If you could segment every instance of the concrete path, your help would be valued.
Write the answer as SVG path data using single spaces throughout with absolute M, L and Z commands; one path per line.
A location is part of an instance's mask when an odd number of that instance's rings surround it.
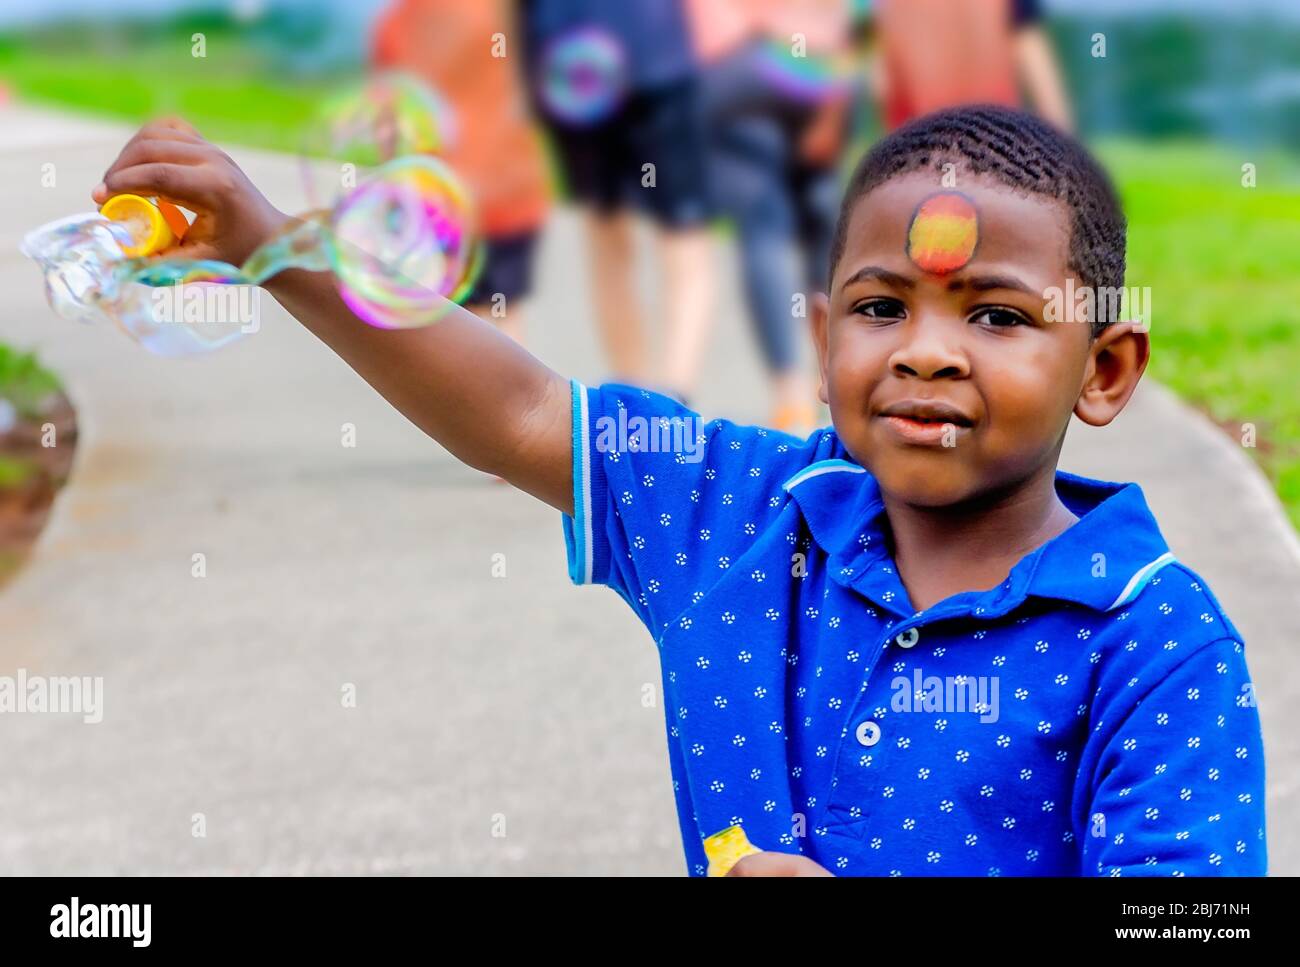
M 156 359 L 114 332 L 64 322 L 45 307 L 35 267 L 16 253 L 21 234 L 44 221 L 89 208 L 88 193 L 130 129 L 12 107 L 0 116 L 0 283 L 0 338 L 33 348 L 66 379 L 82 418 L 82 442 L 73 478 L 29 567 L 0 597 L 0 674 L 103 675 L 104 722 L 90 726 L 69 715 L 0 716 L 0 873 L 683 873 L 660 709 L 641 706 L 642 684 L 659 682 L 653 643 L 614 594 L 568 586 L 558 514 L 461 466 L 410 426 L 268 298 L 261 301 L 263 331 L 250 341 L 207 358 Z M 1142 483 L 1176 553 L 1205 575 L 1245 635 L 1267 735 L 1272 872 L 1300 874 L 1300 665 L 1293 651 L 1300 638 L 1300 554 L 1267 487 L 1238 447 L 1154 386 L 1108 431 L 1072 429 L 1066 469 Z M 561 213 L 546 236 L 539 259 L 540 290 L 529 319 L 535 352 L 560 371 L 599 381 L 577 221 Z M 708 414 L 762 418 L 760 368 L 739 308 L 734 265 L 724 253 L 717 268 L 727 285 L 700 406 Z M 254 180 L 288 211 L 305 207 L 293 159 L 235 150 Z M 356 424 L 357 447 L 340 446 L 342 423 Z M 192 554 L 206 554 L 207 578 L 191 576 Z M 57 187 L 40 188 L 43 164 L 55 164 Z M 341 689 L 355 685 L 357 707 L 342 708 Z M 494 554 L 505 555 L 506 577 L 492 576 Z M 206 837 L 191 835 L 196 813 L 204 814 Z

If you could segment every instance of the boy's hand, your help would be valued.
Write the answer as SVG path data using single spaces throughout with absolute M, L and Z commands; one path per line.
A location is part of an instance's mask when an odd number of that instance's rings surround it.
M 831 872 L 812 860 L 799 855 L 765 851 L 746 856 L 737 862 L 726 875 L 730 877 L 785 877 L 834 876 Z
M 192 210 L 197 216 L 179 245 L 178 253 L 196 259 L 215 259 L 240 267 L 247 257 L 289 219 L 271 205 L 227 154 L 201 137 L 191 125 L 175 117 L 147 123 L 129 141 L 92 192 L 93 201 L 101 205 L 112 195 L 128 193 L 157 197 Z

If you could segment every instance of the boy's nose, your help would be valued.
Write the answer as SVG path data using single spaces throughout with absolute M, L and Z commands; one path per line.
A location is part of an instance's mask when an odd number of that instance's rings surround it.
M 969 375 L 969 362 L 961 346 L 961 335 L 964 331 L 964 320 L 934 315 L 923 316 L 918 314 L 909 319 L 900 329 L 900 341 L 889 359 L 890 370 L 896 375 L 918 377 L 923 379 L 962 378 Z

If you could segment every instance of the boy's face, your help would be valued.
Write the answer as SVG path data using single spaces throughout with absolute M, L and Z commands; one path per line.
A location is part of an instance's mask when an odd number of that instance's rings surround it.
M 1043 196 L 1018 193 L 996 183 L 967 175 L 958 193 L 940 187 L 934 173 L 918 172 L 891 179 L 856 201 L 828 300 L 818 302 L 813 321 L 822 374 L 822 399 L 829 404 L 836 431 L 851 454 L 877 478 L 883 492 L 913 505 L 939 507 L 1010 491 L 1038 473 L 1053 472 L 1071 411 L 1097 426 L 1110 422 L 1131 395 L 1147 359 L 1147 337 L 1126 323 L 1115 323 L 1093 342 L 1088 321 L 1045 322 L 1046 290 L 1066 286 L 1069 228 L 1065 206 Z

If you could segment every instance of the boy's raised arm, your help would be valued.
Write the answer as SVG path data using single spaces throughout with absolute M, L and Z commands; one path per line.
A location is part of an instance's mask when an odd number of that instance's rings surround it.
M 411 330 L 381 330 L 365 324 L 349 310 L 327 274 L 289 269 L 265 285 L 276 299 L 409 419 L 466 464 L 501 477 L 566 513 L 574 512 L 571 479 L 571 401 L 568 382 L 486 322 L 455 305 L 435 325 Z M 97 203 L 124 192 L 156 196 L 188 208 L 198 215 L 176 254 L 240 264 L 288 219 L 268 202 L 231 159 L 182 120 L 170 119 L 148 124 L 132 138 L 92 194 Z
M 571 396 L 568 382 L 494 327 L 457 305 L 435 324 L 421 329 L 379 330 L 360 321 L 343 302 L 328 275 L 292 269 L 271 280 L 267 287 L 281 304 L 330 347 L 406 417 L 468 465 L 499 476 L 566 513 L 572 513 L 571 458 Z

